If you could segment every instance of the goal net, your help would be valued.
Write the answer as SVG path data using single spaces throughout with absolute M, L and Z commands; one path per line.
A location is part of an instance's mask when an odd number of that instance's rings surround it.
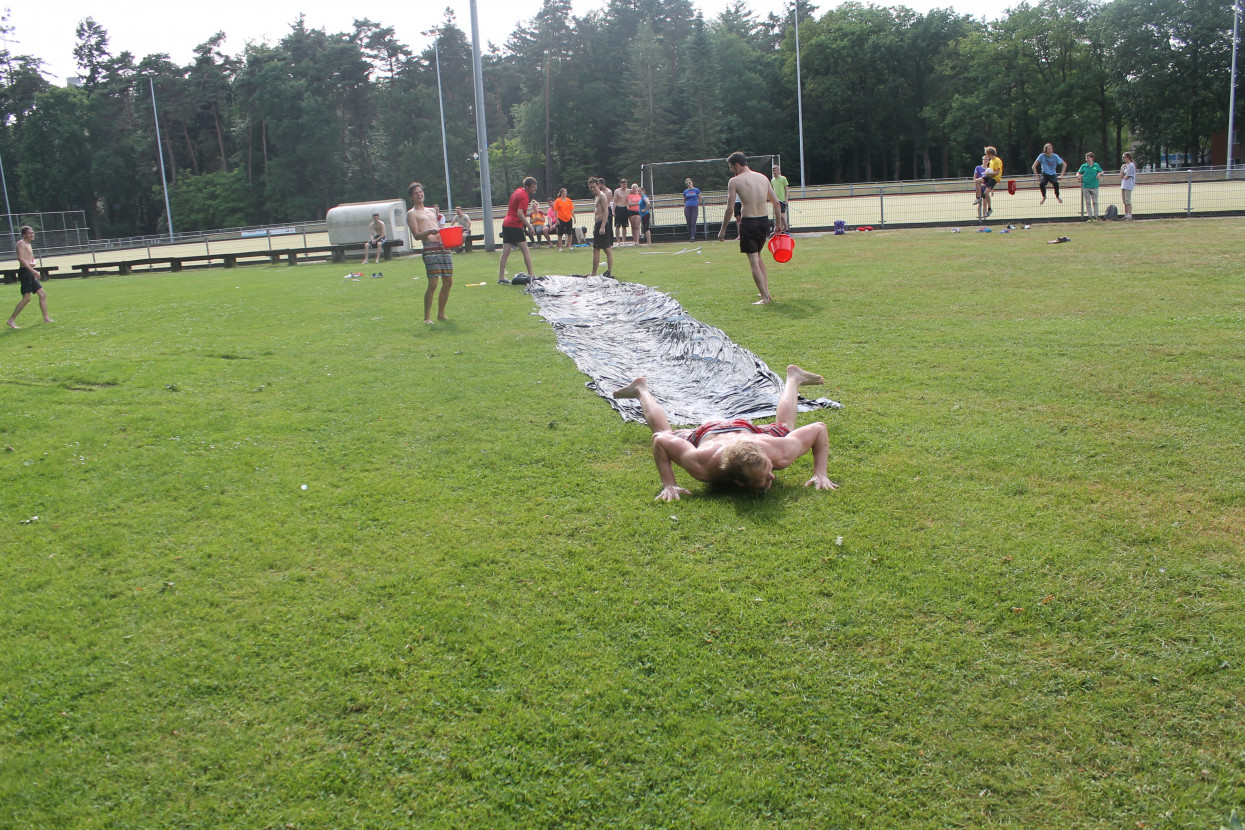
M 700 235 L 707 234 L 710 222 L 721 220 L 728 183 L 731 177 L 726 158 L 659 162 L 646 164 L 641 167 L 641 184 L 654 202 L 654 224 L 680 226 L 686 221 L 683 205 L 683 193 L 686 189 L 685 180 L 691 178 L 694 186 L 702 191 L 700 210 L 694 223 Z M 746 156 L 750 169 L 769 178 L 773 164 L 781 162 L 777 153 Z
M 650 197 L 657 199 L 677 197 L 681 200 L 681 195 L 686 188 L 684 182 L 689 177 L 706 196 L 724 194 L 731 176 L 725 157 L 717 159 L 684 160 L 651 163 L 642 166 L 641 181 Z M 749 168 L 769 178 L 773 164 L 780 163 L 781 158 L 778 154 L 747 155 Z

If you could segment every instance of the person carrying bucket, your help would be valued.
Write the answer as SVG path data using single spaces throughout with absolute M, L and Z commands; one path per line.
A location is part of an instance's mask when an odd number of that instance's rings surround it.
M 733 214 L 733 203 L 738 196 L 741 204 L 739 235 L 740 251 L 747 256 L 753 278 L 761 298 L 755 305 L 771 304 L 772 300 L 768 286 L 768 275 L 761 253 L 769 233 L 766 202 L 772 206 L 774 226 L 777 233 L 785 233 L 787 226 L 778 198 L 768 178 L 750 169 L 745 154 L 736 151 L 727 160 L 732 174 L 726 197 L 726 211 L 718 236 L 719 241 L 725 241 L 725 232 Z

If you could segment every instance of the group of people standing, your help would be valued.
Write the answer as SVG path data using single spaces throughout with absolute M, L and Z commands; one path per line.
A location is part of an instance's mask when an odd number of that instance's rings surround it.
M 1046 202 L 1048 185 L 1052 187 L 1055 198 L 1061 205 L 1059 178 L 1067 173 L 1068 163 L 1055 153 L 1052 144 L 1047 143 L 1032 165 L 1032 170 L 1037 177 L 1041 196 L 1040 205 Z M 1104 172 L 1102 167 L 1096 162 L 1094 153 L 1087 151 L 1084 162 L 1077 170 L 1076 177 L 1081 188 L 1083 204 L 1088 221 L 1096 221 L 1099 217 L 1099 198 L 1100 178 Z M 1124 208 L 1124 219 L 1132 220 L 1132 195 L 1136 182 L 1136 167 L 1131 152 L 1126 152 L 1122 154 L 1123 161 L 1119 174 L 1120 178 L 1121 198 Z
M 727 188 L 726 209 L 718 237 L 723 242 L 730 222 L 736 222 L 741 254 L 745 253 L 760 298 L 755 305 L 772 303 L 768 285 L 768 274 L 761 253 L 771 232 L 786 232 L 787 226 L 786 180 L 777 164 L 772 167 L 773 179 L 751 170 L 743 153 L 736 152 L 727 160 L 732 177 Z M 592 275 L 597 276 L 603 255 L 606 267 L 601 276 L 613 277 L 613 251 L 616 229 L 620 230 L 622 240 L 629 228 L 633 245 L 640 245 L 641 234 L 651 242 L 649 223 L 653 207 L 642 187 L 620 180 L 618 189 L 611 190 L 602 177 L 589 178 L 588 186 L 593 196 Z M 501 227 L 502 249 L 499 262 L 498 284 L 509 284 L 506 268 L 511 251 L 518 247 L 529 277 L 534 272 L 529 247 L 529 237 L 537 238 L 532 217 L 543 213 L 544 225 L 552 224 L 556 215 L 559 251 L 574 238 L 574 206 L 563 187 L 548 213 L 532 206 L 538 180 L 529 176 L 511 195 Z M 425 323 L 432 324 L 432 304 L 437 301 L 437 320 L 445 320 L 445 309 L 453 277 L 452 255 L 441 243 L 439 232 L 442 224 L 435 209 L 425 207 L 422 184 L 415 182 L 407 189 L 412 205 L 406 216 L 412 240 L 421 242 L 428 284 L 424 299 Z M 694 242 L 702 195 L 687 178 L 684 198 L 689 237 Z M 383 244 L 384 225 L 375 215 L 370 244 Z M 459 207 L 458 212 L 469 232 L 470 222 Z
M 975 200 L 979 221 L 984 221 L 992 212 L 991 199 L 994 188 L 1002 178 L 1003 165 L 994 146 L 987 146 L 980 165 L 974 170 Z M 1052 143 L 1047 143 L 1030 167 L 1036 177 L 1041 197 L 1038 205 L 1045 204 L 1049 187 L 1057 201 L 1062 204 L 1060 192 L 1060 176 L 1067 176 L 1068 164 L 1054 150 Z M 1081 189 L 1084 210 L 1088 221 L 1097 221 L 1099 217 L 1099 199 L 1100 179 L 1104 173 L 1103 168 L 1096 162 L 1094 153 L 1087 151 L 1084 162 L 1074 174 Z M 1136 166 L 1131 152 L 1125 152 L 1119 173 L 1124 219 L 1132 221 L 1132 194 L 1136 184 Z

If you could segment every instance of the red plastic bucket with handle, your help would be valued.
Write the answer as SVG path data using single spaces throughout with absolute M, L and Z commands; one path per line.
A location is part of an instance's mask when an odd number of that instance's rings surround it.
M 463 245 L 463 227 L 456 225 L 452 225 L 440 229 L 440 237 L 442 245 L 448 248 L 455 248 Z
M 786 263 L 792 258 L 794 247 L 794 241 L 792 237 L 785 233 L 777 233 L 769 241 L 767 246 L 775 261 L 779 263 Z

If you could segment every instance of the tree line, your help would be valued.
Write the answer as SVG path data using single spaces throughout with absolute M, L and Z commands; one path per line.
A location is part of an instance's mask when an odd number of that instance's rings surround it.
M 278 43 L 250 43 L 236 56 L 222 52 L 223 31 L 199 44 L 190 63 L 178 66 L 165 55 L 112 54 L 107 32 L 90 17 L 78 23 L 75 51 L 81 85 L 56 87 L 43 78 L 40 58 L 0 49 L 0 151 L 15 212 L 85 210 L 96 237 L 138 235 L 166 230 L 152 107 L 154 90 L 175 226 L 179 231 L 321 218 L 336 203 L 399 197 L 410 180 L 422 180 L 430 203 L 447 204 L 441 133 L 443 106 L 452 198 L 463 205 L 480 205 L 470 42 L 448 8 L 432 44 L 417 55 L 384 24 L 357 19 L 348 33 L 309 28 L 301 17 Z M 1027 168 L 1047 140 L 1074 167 L 1087 149 L 1108 169 L 1130 148 L 1143 164 L 1180 152 L 1192 164 L 1206 163 L 1212 134 L 1227 127 L 1232 21 L 1231 0 L 1046 0 L 1020 3 L 989 23 L 943 8 L 922 15 L 905 7 L 848 2 L 824 12 L 798 0 L 805 166 L 809 184 L 968 176 L 986 143 L 997 146 L 1010 174 Z M 493 192 L 503 197 L 528 174 L 537 177 L 543 196 L 563 186 L 583 198 L 588 176 L 636 177 L 641 163 L 723 157 L 732 150 L 783 155 L 788 178 L 798 179 L 795 11 L 759 18 L 742 0 L 708 20 L 687 0 L 606 0 L 605 7 L 577 18 L 569 0 L 551 0 L 483 56 L 483 83 Z M 5 42 L 21 41 L 5 19 L 1 24 Z

